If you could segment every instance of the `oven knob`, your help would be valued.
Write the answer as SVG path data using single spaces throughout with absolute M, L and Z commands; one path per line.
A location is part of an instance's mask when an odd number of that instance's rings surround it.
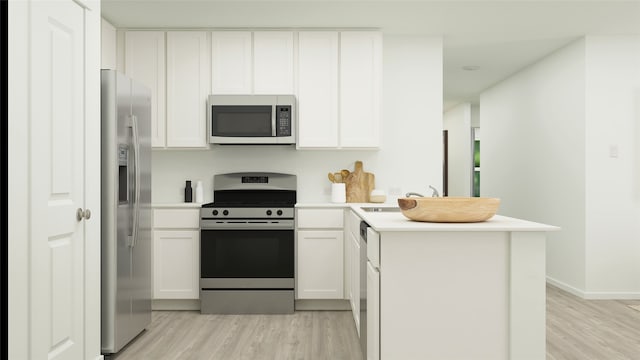
M 218 214 L 218 210 L 213 210 L 212 214 L 215 216 L 219 215 Z
M 282 210 L 277 210 L 277 215 L 280 216 L 284 213 L 283 212 Z
M 223 216 L 224 214 L 225 216 L 229 214 L 229 211 L 228 210 L 224 210 L 223 212 Z
M 272 211 L 271 210 L 267 210 L 266 213 L 269 217 L 270 216 L 272 215 Z

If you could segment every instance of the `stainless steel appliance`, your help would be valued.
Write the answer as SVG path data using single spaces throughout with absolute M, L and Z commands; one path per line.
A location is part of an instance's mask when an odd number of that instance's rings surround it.
M 101 349 L 104 354 L 116 353 L 147 327 L 151 321 L 151 149 L 151 93 L 148 88 L 113 70 L 101 70 L 101 166 L 102 176 L 101 193 L 102 213 L 101 226 L 102 230 L 101 241 Z
M 296 144 L 296 100 L 294 95 L 209 95 L 207 103 L 207 114 L 210 132 L 209 142 L 215 144 Z
M 359 259 L 360 263 L 360 302 L 359 331 L 361 351 L 363 355 L 363 359 L 367 359 L 367 261 L 368 263 L 367 254 L 367 231 L 369 226 L 365 221 L 361 221 L 360 226 L 360 255 Z
M 214 202 L 202 205 L 200 224 L 201 229 L 200 250 L 200 289 L 201 313 L 211 314 L 294 313 L 294 206 L 296 202 L 296 176 L 288 174 L 256 172 L 237 173 L 214 175 Z

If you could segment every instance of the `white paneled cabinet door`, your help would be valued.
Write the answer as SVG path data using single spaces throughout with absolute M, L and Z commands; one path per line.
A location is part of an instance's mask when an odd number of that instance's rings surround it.
M 166 144 L 165 131 L 166 122 L 165 111 L 165 33 L 160 31 L 129 31 L 125 33 L 125 74 L 147 86 L 151 91 L 151 97 L 152 147 L 164 147 Z
M 367 318 L 367 360 L 380 360 L 380 276 L 379 270 L 372 266 L 371 262 L 367 262 L 367 295 L 366 300 L 367 310 L 366 314 Z
M 84 273 L 85 228 L 84 159 L 84 10 L 72 0 L 51 2 L 47 1 L 32 1 L 30 29 L 31 37 L 30 78 L 31 98 L 30 153 L 31 235 L 30 300 L 30 354 L 32 359 L 84 359 L 84 300 L 85 296 Z M 83 217 L 77 217 L 81 210 Z
M 254 82 L 252 91 L 256 94 L 294 94 L 294 36 L 293 32 L 287 31 L 260 31 L 253 33 L 253 63 L 254 67 L 253 76 Z
M 167 147 L 206 147 L 208 144 L 206 136 L 206 101 L 210 91 L 210 57 L 208 33 L 197 31 L 179 31 L 175 32 L 167 32 L 167 134 Z
M 252 93 L 252 33 L 244 31 L 212 31 L 211 52 L 211 65 L 212 73 L 211 78 L 212 90 L 212 94 L 248 94 Z
M 199 299 L 199 230 L 163 230 L 154 232 L 154 299 Z
M 351 259 L 350 263 L 351 267 L 350 299 L 352 311 L 357 330 L 359 335 L 360 329 L 359 327 L 360 323 L 359 316 L 360 318 L 360 249 L 359 238 L 352 234 L 350 235 L 351 251 Z
M 298 37 L 298 128 L 299 132 L 298 143 L 298 148 L 320 148 L 327 147 L 334 148 L 338 146 L 338 32 L 310 31 L 308 32 L 299 32 Z
M 344 275 L 343 266 L 343 231 L 297 231 L 298 243 L 297 292 L 298 299 L 343 299 L 343 279 Z
M 381 97 L 382 63 L 382 37 L 380 32 L 368 31 L 364 32 L 355 31 L 351 32 L 341 32 L 340 37 L 340 139 L 340 147 L 379 147 L 380 109 Z

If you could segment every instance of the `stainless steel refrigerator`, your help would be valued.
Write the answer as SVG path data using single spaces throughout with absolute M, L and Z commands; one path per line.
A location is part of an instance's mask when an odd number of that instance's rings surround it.
M 151 323 L 151 242 L 152 236 L 151 179 L 151 92 L 145 86 L 114 70 L 101 70 L 101 198 L 102 206 L 101 233 L 101 349 L 103 354 L 117 353 Z

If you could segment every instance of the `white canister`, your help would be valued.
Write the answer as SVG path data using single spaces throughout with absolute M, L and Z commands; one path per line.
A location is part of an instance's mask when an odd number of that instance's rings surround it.
M 198 180 L 196 185 L 195 194 L 195 202 L 198 203 L 202 204 L 204 201 L 204 196 L 203 191 L 204 191 L 203 187 L 202 182 L 201 180 Z
M 331 186 L 331 202 L 336 203 L 345 203 L 346 201 L 346 187 L 345 183 L 332 183 Z
M 373 189 L 370 195 L 370 202 L 375 203 L 384 203 L 386 200 L 386 195 L 384 191 L 385 190 L 377 189 Z

